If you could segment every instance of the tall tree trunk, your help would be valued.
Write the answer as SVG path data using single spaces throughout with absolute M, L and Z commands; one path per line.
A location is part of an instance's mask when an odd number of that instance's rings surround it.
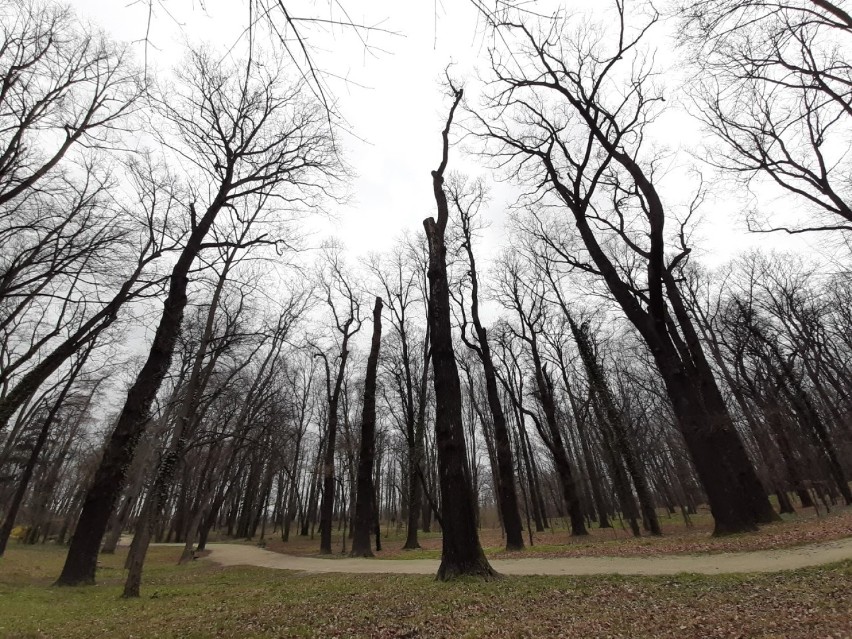
M 632 534 L 636 537 L 642 536 L 638 521 L 639 515 L 628 477 L 623 464 L 623 458 L 619 449 L 615 443 L 611 428 L 609 426 L 597 401 L 593 400 L 594 411 L 602 436 L 605 452 L 605 457 L 609 462 L 614 488 L 620 504 L 623 516 L 628 520 Z
M 571 536 L 583 536 L 588 534 L 585 524 L 582 508 L 576 481 L 557 419 L 553 384 L 549 374 L 543 367 L 534 334 L 529 341 L 532 355 L 539 399 L 544 415 L 547 426 L 547 433 L 541 427 L 539 418 L 533 418 L 553 457 L 571 524 Z
M 462 97 L 462 91 L 453 89 L 454 99 L 442 136 L 443 142 L 443 157 L 438 169 L 432 172 L 433 189 L 438 211 L 438 219 L 428 218 L 423 222 L 429 245 L 429 263 L 428 274 L 430 295 L 428 318 L 432 339 L 432 352 L 433 380 L 436 400 L 435 431 L 438 458 L 443 538 L 441 563 L 437 575 L 439 580 L 448 580 L 463 575 L 476 575 L 488 578 L 496 575 L 487 560 L 480 545 L 476 523 L 476 505 L 471 486 L 462 418 L 462 399 L 459 378 L 453 348 L 450 301 L 446 261 L 445 231 L 449 215 L 447 199 L 443 187 L 443 173 L 447 165 L 449 146 L 448 136 L 454 112 Z
M 428 527 L 427 518 L 431 512 L 428 503 L 424 504 L 422 498 L 425 490 L 422 467 L 425 431 L 429 365 L 429 349 L 430 337 L 428 324 L 423 345 L 423 368 L 420 380 L 420 390 L 418 402 L 418 410 L 415 424 L 408 441 L 409 485 L 409 506 L 406 539 L 403 549 L 416 549 L 421 547 L 418 541 L 418 523 L 422 518 L 424 526 Z
M 468 344 L 477 354 L 483 367 L 487 397 L 492 419 L 497 462 L 497 491 L 499 511 L 501 515 L 506 536 L 506 550 L 512 551 L 524 549 L 522 524 L 517 500 L 511 444 L 504 411 L 500 401 L 496 374 L 486 330 L 480 322 L 478 292 L 479 286 L 468 216 L 463 211 L 462 216 L 463 231 L 465 238 L 464 244 L 468 257 L 469 270 L 468 274 L 471 282 L 471 316 L 478 344 L 478 349 L 472 344 Z
M 356 557 L 372 557 L 370 533 L 374 523 L 373 503 L 374 499 L 373 471 L 375 451 L 376 401 L 376 380 L 382 328 L 381 320 L 382 298 L 377 296 L 373 312 L 373 333 L 365 380 L 361 427 L 361 436 L 357 475 L 356 498 L 351 556 Z M 409 482 L 416 482 L 415 477 L 411 476 Z
M 333 390 L 331 386 L 330 375 L 327 359 L 323 356 L 325 362 L 328 399 L 328 408 L 326 444 L 322 469 L 322 492 L 320 510 L 320 552 L 324 554 L 331 554 L 332 521 L 334 512 L 335 480 L 335 471 L 334 464 L 336 449 L 336 441 L 339 419 L 339 401 L 349 353 L 348 348 L 350 322 L 346 324 L 343 333 L 340 358 Z
M 781 391 L 787 396 L 799 422 L 804 426 L 804 430 L 809 433 L 825 457 L 830 474 L 846 505 L 852 505 L 852 491 L 849 486 L 849 481 L 822 417 L 817 410 L 809 394 L 796 377 L 789 364 L 777 353 L 782 369 L 782 375 L 780 381 Z
M 154 339 L 145 363 L 128 393 L 121 413 L 104 451 L 93 481 L 87 493 L 63 569 L 56 583 L 60 585 L 94 584 L 98 553 L 115 502 L 123 487 L 126 473 L 140 438 L 148 421 L 150 408 L 169 368 L 187 303 L 188 274 L 191 266 L 202 247 L 202 243 L 218 213 L 225 204 L 230 185 L 230 169 L 216 197 L 194 228 L 171 273 L 168 293 Z
M 683 337 L 681 341 L 672 321 L 662 321 L 654 314 L 656 338 L 648 342 L 667 388 L 673 408 L 703 487 L 708 497 L 715 522 L 714 534 L 725 534 L 754 529 L 758 523 L 767 523 L 781 519 L 772 508 L 765 488 L 761 483 L 739 435 L 705 354 L 691 317 L 687 311 L 679 288 L 670 270 L 662 270 L 661 278 Z
M 587 326 L 578 326 L 569 314 L 568 320 L 587 372 L 594 396 L 593 400 L 599 409 L 602 428 L 609 429 L 613 446 L 613 462 L 617 464 L 619 455 L 623 460 L 635 488 L 642 511 L 642 518 L 652 535 L 661 535 L 662 533 L 650 490 L 644 473 L 640 467 L 626 430 L 622 414 L 615 405 L 615 401 L 603 371 L 593 350 Z
M 519 443 L 526 470 L 532 512 L 536 528 L 536 532 L 544 532 L 547 525 L 544 507 L 537 475 L 537 469 L 534 467 L 528 447 L 527 437 L 522 414 L 518 418 L 518 432 Z
M 607 508 L 603 498 L 602 487 L 602 478 L 598 470 L 597 461 L 594 457 L 589 440 L 585 420 L 577 404 L 577 400 L 568 384 L 567 372 L 561 364 L 563 381 L 565 386 L 572 412 L 575 421 L 584 458 L 586 462 L 593 499 L 598 518 L 598 527 L 602 529 L 612 527 L 607 514 Z
M 325 450 L 322 468 L 322 485 L 320 507 L 320 554 L 332 554 L 332 525 L 334 505 L 335 483 L 334 462 L 338 421 L 337 416 L 337 402 L 333 401 L 333 406 L 329 406 L 329 411 Z

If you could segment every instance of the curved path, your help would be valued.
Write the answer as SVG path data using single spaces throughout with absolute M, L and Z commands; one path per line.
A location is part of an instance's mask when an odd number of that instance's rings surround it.
M 643 557 L 532 558 L 490 560 L 492 567 L 500 573 L 508 575 L 583 575 L 606 574 L 641 575 L 670 575 L 680 573 L 693 573 L 708 574 L 770 572 L 798 569 L 852 559 L 852 537 L 830 542 L 775 550 L 695 555 L 662 555 Z M 223 566 L 244 565 L 315 573 L 394 574 L 436 574 L 439 564 L 439 560 L 392 560 L 304 557 L 271 552 L 252 545 L 217 543 L 208 545 L 209 559 Z

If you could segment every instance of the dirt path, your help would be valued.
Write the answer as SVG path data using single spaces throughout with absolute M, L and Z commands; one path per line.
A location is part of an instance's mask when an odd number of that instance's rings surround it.
M 582 575 L 605 574 L 644 575 L 668 575 L 686 572 L 708 574 L 752 572 L 770 572 L 796 569 L 852 559 L 852 537 L 820 544 L 775 550 L 699 555 L 661 555 L 650 557 L 537 558 L 491 560 L 491 564 L 498 572 L 508 575 Z M 352 573 L 435 574 L 438 568 L 439 560 L 390 560 L 302 557 L 272 552 L 254 546 L 222 543 L 208 545 L 209 559 L 223 566 L 243 565 L 319 573 Z

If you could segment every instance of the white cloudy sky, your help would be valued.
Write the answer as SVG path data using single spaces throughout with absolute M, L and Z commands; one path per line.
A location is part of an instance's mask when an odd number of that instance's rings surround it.
M 440 134 L 448 105 L 438 85 L 445 67 L 453 62 L 454 76 L 464 78 L 469 90 L 476 91 L 475 69 L 482 64 L 484 48 L 477 26 L 477 15 L 470 1 L 426 0 L 344 2 L 353 21 L 378 25 L 399 35 L 373 33 L 368 37 L 375 49 L 365 50 L 350 32 L 338 29 L 310 34 L 319 65 L 337 75 L 352 79 L 352 83 L 333 81 L 334 92 L 352 135 L 343 138 L 347 158 L 355 170 L 351 202 L 337 210 L 336 221 L 326 223 L 321 233 L 339 235 L 355 255 L 387 248 L 404 229 L 421 232 L 423 218 L 434 213 L 429 172 L 440 160 Z M 147 51 L 150 68 L 166 70 L 179 59 L 186 43 L 209 42 L 224 49 L 236 40 L 248 22 L 247 3 L 237 0 L 156 0 Z M 744 230 L 736 201 L 719 200 L 705 210 L 706 222 L 699 233 L 705 258 L 715 264 L 758 242 L 786 248 L 808 248 L 808 239 L 777 236 L 749 236 Z M 120 40 L 133 42 L 141 59 L 148 15 L 148 0 L 72 0 L 71 5 Z M 493 193 L 490 215 L 492 224 L 484 239 L 483 252 L 489 254 L 505 240 L 501 212 L 511 196 L 508 188 L 498 187 Z M 700 136 L 687 117 L 676 117 L 669 145 L 676 148 L 683 145 L 693 146 Z M 326 2 L 288 0 L 287 6 L 294 15 L 328 17 Z M 451 157 L 451 168 L 476 170 L 475 162 L 456 149 Z M 671 59 L 671 48 L 661 28 L 656 45 L 662 50 L 661 60 Z M 576 0 L 568 6 L 579 11 L 600 11 L 594 2 Z

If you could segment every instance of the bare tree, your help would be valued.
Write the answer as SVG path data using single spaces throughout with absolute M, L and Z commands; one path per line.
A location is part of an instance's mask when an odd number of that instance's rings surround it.
M 488 406 L 491 415 L 497 472 L 496 477 L 497 482 L 496 491 L 505 532 L 507 550 L 523 550 L 523 528 L 518 507 L 515 485 L 513 456 L 503 407 L 500 401 L 497 379 L 487 332 L 480 319 L 479 306 L 479 279 L 473 247 L 474 225 L 485 196 L 484 186 L 481 181 L 474 182 L 467 187 L 461 177 L 448 184 L 449 197 L 461 223 L 461 243 L 467 258 L 467 279 L 470 289 L 470 319 L 475 342 L 468 338 L 467 313 L 463 299 L 460 305 L 463 321 L 460 334 L 468 348 L 475 352 L 483 367 Z
M 364 385 L 363 407 L 361 422 L 360 450 L 358 460 L 357 483 L 357 492 L 353 522 L 353 538 L 351 556 L 372 557 L 370 533 L 375 523 L 374 503 L 375 493 L 373 480 L 375 448 L 376 408 L 376 381 L 382 328 L 381 315 L 383 305 L 381 297 L 376 297 L 373 313 L 373 332 Z
M 206 181 L 210 200 L 198 211 L 196 198 L 186 203 L 190 232 L 172 270 L 163 311 L 149 355 L 128 395 L 85 501 L 58 585 L 93 584 L 98 551 L 111 512 L 122 486 L 135 446 L 147 423 L 149 409 L 169 367 L 186 305 L 189 272 L 220 212 L 247 199 L 267 199 L 273 207 L 276 203 L 297 203 L 325 188 L 337 165 L 321 123 L 312 108 L 299 94 L 299 85 L 291 86 L 273 56 L 265 56 L 262 63 L 250 51 L 247 59 L 236 68 L 217 62 L 210 53 L 192 52 L 182 74 L 183 85 L 169 91 L 168 99 L 161 104 L 162 117 L 178 134 L 174 152 L 197 170 L 197 177 Z M 201 196 L 202 184 L 196 185 L 196 193 Z
M 680 40 L 695 72 L 690 87 L 695 113 L 718 143 L 707 152 L 707 161 L 746 186 L 776 194 L 783 203 L 792 195 L 800 204 L 793 213 L 785 206 L 773 206 L 771 211 L 755 207 L 749 211 L 749 227 L 755 231 L 781 231 L 792 233 L 826 230 L 852 231 L 852 198 L 847 179 L 849 167 L 844 139 L 852 128 L 852 64 L 846 52 L 852 40 L 852 18 L 840 4 L 824 0 L 807 0 L 758 2 L 751 0 L 707 0 L 680 5 L 678 13 L 681 19 Z
M 118 196 L 108 191 L 83 201 L 77 200 L 62 214 L 40 220 L 47 223 L 46 232 L 30 238 L 11 232 L 2 239 L 12 239 L 12 246 L 0 241 L 10 251 L 13 265 L 7 272 L 7 297 L 2 300 L 6 357 L 0 377 L 3 393 L 0 399 L 0 424 L 4 424 L 67 359 L 114 324 L 122 308 L 131 300 L 158 295 L 166 278 L 152 269 L 157 260 L 176 245 L 170 223 L 177 204 L 172 176 L 148 162 L 131 162 L 127 176 L 133 187 L 126 203 L 119 205 L 119 212 L 104 206 L 104 198 Z M 9 227 L 12 231 L 29 217 L 13 216 Z M 67 200 L 51 201 L 51 207 Z M 19 211 L 34 203 L 30 199 Z M 70 229 L 69 238 L 60 237 Z
M 495 25 L 510 50 L 491 53 L 495 92 L 490 99 L 490 119 L 482 115 L 479 120 L 492 146 L 490 153 L 499 164 L 520 171 L 520 179 L 532 187 L 531 199 L 560 207 L 572 216 L 582 251 L 560 251 L 559 260 L 599 278 L 650 348 L 665 383 L 680 427 L 706 492 L 719 534 L 752 529 L 759 523 L 776 518 L 728 411 L 680 293 L 677 281 L 679 266 L 690 252 L 682 225 L 674 247 L 666 241 L 667 208 L 654 182 L 657 164 L 645 149 L 646 125 L 654 119 L 663 96 L 654 84 L 653 58 L 644 52 L 641 42 L 657 21 L 657 14 L 649 7 L 649 16 L 635 26 L 629 25 L 622 3 L 617 2 L 609 29 L 581 22 L 576 33 L 561 15 L 536 27 L 508 17 Z
M 335 342 L 328 353 L 315 346 L 316 356 L 322 358 L 325 366 L 327 408 L 323 465 L 322 470 L 322 498 L 320 510 L 320 553 L 332 553 L 331 539 L 336 487 L 335 476 L 335 460 L 341 396 L 351 349 L 350 341 L 362 326 L 361 305 L 358 291 L 347 276 L 341 247 L 331 243 L 325 250 L 318 287 L 331 315 Z
M 436 407 L 435 422 L 435 439 L 438 451 L 438 465 L 442 510 L 442 557 L 437 579 L 449 580 L 462 575 L 476 575 L 488 578 L 496 575 L 484 555 L 478 538 L 475 497 L 473 492 L 465 442 L 460 382 L 454 354 L 445 237 L 449 214 L 449 207 L 444 187 L 444 172 L 448 162 L 450 129 L 455 112 L 464 93 L 449 83 L 453 100 L 442 136 L 442 160 L 437 170 L 432 171 L 433 189 L 439 217 L 423 220 L 429 244 L 429 321 L 432 345 L 431 350 Z
M 18 480 L 18 485 L 6 510 L 4 519 L 0 528 L 0 557 L 4 554 L 11 533 L 19 510 L 30 484 L 37 464 L 43 451 L 60 412 L 64 407 L 65 401 L 73 387 L 79 380 L 79 376 L 87 360 L 95 345 L 94 341 L 89 343 L 86 349 L 80 353 L 64 377 L 59 393 L 52 401 L 50 408 L 44 417 L 28 459 Z
M 165 504 L 166 497 L 183 462 L 191 441 L 200 426 L 206 408 L 203 395 L 212 377 L 216 364 L 226 348 L 229 333 L 233 333 L 244 305 L 241 298 L 234 312 L 229 313 L 223 297 L 232 272 L 239 269 L 240 262 L 245 260 L 247 251 L 253 248 L 251 240 L 253 228 L 267 201 L 262 199 L 249 211 L 244 211 L 239 217 L 241 224 L 229 241 L 221 241 L 219 247 L 222 263 L 218 271 L 197 347 L 191 357 L 193 361 L 185 382 L 179 390 L 183 396 L 176 411 L 169 445 L 162 455 L 154 482 L 143 510 L 144 515 L 137 524 L 137 531 L 127 562 L 129 569 L 123 597 L 138 597 L 144 563 L 154 526 L 158 522 Z M 269 330 L 270 352 L 276 356 L 305 309 L 308 296 L 304 293 L 295 295 L 283 305 L 280 313 Z M 216 321 L 218 313 L 225 313 L 225 335 L 216 335 Z M 230 370 L 234 376 L 252 360 L 249 356 Z
M 546 330 L 549 312 L 549 305 L 544 296 L 543 280 L 517 255 L 508 252 L 501 260 L 498 275 L 498 296 L 503 306 L 517 314 L 519 326 L 508 326 L 528 349 L 535 385 L 534 395 L 543 413 L 543 417 L 531 410 L 523 408 L 523 413 L 532 420 L 540 437 L 552 456 L 563 498 L 571 523 L 571 535 L 580 536 L 588 534 L 585 524 L 576 469 L 572 467 L 568 445 L 560 424 L 557 395 L 553 376 L 543 355 L 541 340 Z
M 429 359 L 429 328 L 426 322 L 421 334 L 418 330 L 418 319 L 425 320 L 426 312 L 425 273 L 427 267 L 417 246 L 412 244 L 412 237 L 394 247 L 388 256 L 372 256 L 367 266 L 376 279 L 384 297 L 391 330 L 382 361 L 386 381 L 382 388 L 389 414 L 403 432 L 406 444 L 407 508 L 407 534 L 403 549 L 415 549 L 420 547 L 418 540 L 418 523 L 421 517 L 423 491 L 429 488 L 424 485 L 425 475 L 423 468 L 425 425 L 428 395 Z M 417 307 L 422 304 L 423 315 L 416 314 Z
M 579 327 L 569 315 L 569 323 L 586 370 L 595 405 L 600 415 L 599 419 L 606 438 L 610 440 L 613 453 L 617 452 L 626 467 L 636 491 L 642 511 L 642 517 L 648 530 L 654 535 L 662 534 L 646 478 L 639 465 L 637 455 L 633 445 L 629 440 L 623 416 L 616 406 L 615 399 L 594 351 L 587 323 Z M 620 464 L 621 460 L 615 459 L 614 464 Z M 632 504 L 632 494 L 628 499 Z
M 133 67 L 126 60 L 127 52 L 80 23 L 68 8 L 39 0 L 27 0 L 23 2 L 4 2 L 0 10 L 0 75 L 4 79 L 0 88 L 0 208 L 24 195 L 39 182 L 46 180 L 72 147 L 83 144 L 90 148 L 107 144 L 113 130 L 124 126 L 125 117 L 134 110 L 143 88 Z
M 144 271 L 166 248 L 160 224 L 169 204 L 167 195 L 155 206 L 143 195 L 131 215 L 116 184 L 124 178 L 136 183 L 145 160 L 133 163 L 127 174 L 107 167 L 119 158 L 113 148 L 129 127 L 144 87 L 125 51 L 78 21 L 70 10 L 51 3 L 30 1 L 0 5 L 3 19 L 0 35 L 0 285 L 0 329 L 8 357 L 0 371 L 0 428 L 64 362 L 113 323 L 122 306 L 150 286 L 156 289 L 160 282 L 144 282 Z

